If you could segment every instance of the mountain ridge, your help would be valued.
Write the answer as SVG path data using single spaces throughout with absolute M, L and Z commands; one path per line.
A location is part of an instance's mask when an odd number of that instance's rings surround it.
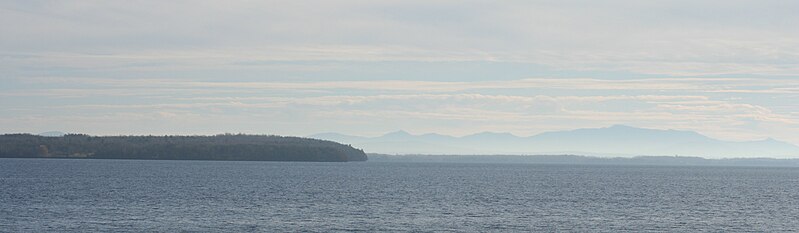
M 792 158 L 799 157 L 799 146 L 771 138 L 749 141 L 725 141 L 709 137 L 693 131 L 666 129 L 655 129 L 641 128 L 624 125 L 613 125 L 608 127 L 598 128 L 584 128 L 569 130 L 545 132 L 526 137 L 518 136 L 509 133 L 483 132 L 458 137 L 433 133 L 415 135 L 401 130 L 388 133 L 375 137 L 363 137 L 332 133 L 313 134 L 308 137 L 335 141 L 352 145 L 361 148 L 370 153 L 397 154 L 465 154 L 476 155 L 505 154 L 527 155 L 538 154 L 555 154 L 565 152 L 579 152 L 583 155 L 607 157 L 612 156 L 697 156 L 707 158 L 732 158 L 755 157 Z

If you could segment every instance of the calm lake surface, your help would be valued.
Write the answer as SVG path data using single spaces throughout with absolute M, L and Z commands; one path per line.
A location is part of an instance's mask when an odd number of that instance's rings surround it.
M 799 168 L 602 166 L 502 164 L 390 163 L 369 162 L 343 163 L 105 160 L 46 159 L 0 159 L 0 232 L 75 232 L 164 231 L 168 232 L 313 231 L 596 231 L 610 232 L 631 231 L 799 231 Z

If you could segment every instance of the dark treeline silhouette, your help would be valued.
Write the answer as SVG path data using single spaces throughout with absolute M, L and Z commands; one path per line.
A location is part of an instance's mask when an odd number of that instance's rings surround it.
M 76 158 L 123 159 L 210 160 L 301 161 L 327 161 L 331 162 L 364 161 L 368 158 L 362 150 L 330 141 L 306 138 L 258 135 L 226 134 L 211 136 L 92 136 L 81 134 L 70 134 L 60 137 L 49 137 L 27 134 L 6 134 L 0 136 L 0 157 L 9 158 Z

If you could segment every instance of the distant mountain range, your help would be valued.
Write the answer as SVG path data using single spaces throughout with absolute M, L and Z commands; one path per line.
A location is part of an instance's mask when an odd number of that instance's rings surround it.
M 482 155 L 498 154 L 511 155 L 570 154 L 607 157 L 654 156 L 695 156 L 710 158 L 756 157 L 789 158 L 799 157 L 799 147 L 789 143 L 770 139 L 755 141 L 738 142 L 717 140 L 691 131 L 649 129 L 619 125 L 604 128 L 591 128 L 562 131 L 548 132 L 528 137 L 520 137 L 507 133 L 496 133 L 486 132 L 461 137 L 433 134 L 413 135 L 403 131 L 392 132 L 378 137 L 362 137 L 331 133 L 314 134 L 309 137 L 334 141 L 360 148 L 369 153 L 394 154 L 441 154 Z
M 559 164 L 582 165 L 633 165 L 656 166 L 731 166 L 740 167 L 745 166 L 768 167 L 799 167 L 799 158 L 788 159 L 766 158 L 738 158 L 708 159 L 697 157 L 673 156 L 646 156 L 624 157 L 598 157 L 575 155 L 402 155 L 368 154 L 369 161 L 380 162 L 423 163 L 483 163 L 538 164 Z

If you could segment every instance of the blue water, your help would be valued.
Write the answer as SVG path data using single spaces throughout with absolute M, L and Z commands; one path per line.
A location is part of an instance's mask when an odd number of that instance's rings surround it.
M 792 168 L 597 166 L 484 164 L 408 163 L 303 163 L 279 162 L 175 161 L 37 159 L 0 159 L 0 232 L 33 232 L 208 231 L 215 232 L 262 231 L 273 232 L 296 231 L 578 231 L 620 232 L 625 231 L 799 231 L 799 169 Z

